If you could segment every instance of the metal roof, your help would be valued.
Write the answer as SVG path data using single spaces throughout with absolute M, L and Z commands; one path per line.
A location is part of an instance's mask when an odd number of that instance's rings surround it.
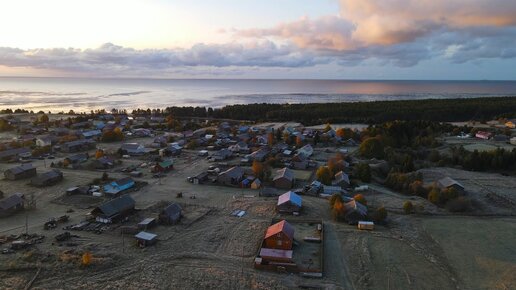
M 158 236 L 155 234 L 151 233 L 142 231 L 135 235 L 134 237 L 138 239 L 150 241 L 156 238 Z
M 302 205 L 302 200 L 301 196 L 300 196 L 295 193 L 291 191 L 289 191 L 283 194 L 278 197 L 278 201 L 277 205 L 279 205 L 283 204 L 287 202 L 290 202 L 299 207 L 303 206 Z
M 293 240 L 294 236 L 294 229 L 286 220 L 282 220 L 282 221 L 270 226 L 267 230 L 265 237 L 265 239 L 266 239 L 277 234 L 282 232 L 288 237 L 292 240 Z
M 127 210 L 134 208 L 135 204 L 135 203 L 134 199 L 130 196 L 127 194 L 111 200 L 97 207 L 94 211 L 97 210 L 104 214 L 107 217 L 111 217 L 124 211 Z

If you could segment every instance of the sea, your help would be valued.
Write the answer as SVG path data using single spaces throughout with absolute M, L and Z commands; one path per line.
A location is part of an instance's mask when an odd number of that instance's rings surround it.
M 110 79 L 74 78 L 14 77 L 0 77 L 0 109 L 9 108 L 13 109 L 20 108 L 37 111 L 66 112 L 73 110 L 77 112 L 99 109 L 107 109 L 164 108 L 170 106 L 199 106 L 216 108 L 232 104 L 269 103 L 319 103 L 433 99 L 508 96 L 516 96 L 516 81 L 446 81 L 390 80 L 290 80 L 194 79 Z

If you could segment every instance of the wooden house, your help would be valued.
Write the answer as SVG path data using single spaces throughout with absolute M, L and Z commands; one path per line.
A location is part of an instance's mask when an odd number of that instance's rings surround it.
M 220 173 L 217 178 L 217 182 L 224 185 L 239 185 L 242 180 L 243 180 L 244 174 L 244 169 L 238 166 L 235 166 L 225 171 Z
M 277 206 L 277 211 L 280 213 L 286 213 L 290 214 L 299 213 L 302 207 L 302 200 L 301 196 L 300 196 L 295 193 L 291 191 L 288 191 L 278 197 Z
M 32 164 L 28 163 L 29 164 L 24 164 L 6 170 L 4 173 L 5 178 L 9 180 L 17 180 L 21 179 L 30 178 L 34 176 L 36 176 L 37 172 L 36 167 L 33 167 Z
M 154 166 L 153 171 L 154 172 L 167 172 L 173 169 L 173 161 L 170 159 L 169 159 L 161 162 L 159 162 Z
M 263 245 L 264 243 L 264 248 L 275 249 L 288 250 L 292 250 L 294 238 L 294 229 L 286 220 L 282 220 L 282 221 L 270 226 L 267 230 L 265 235 Z
M 344 204 L 344 220 L 349 224 L 356 224 L 360 221 L 365 219 L 367 215 L 367 207 L 358 202 L 354 200 L 352 200 Z
M 97 222 L 108 223 L 116 222 L 121 220 L 133 212 L 135 208 L 135 201 L 130 195 L 126 194 L 114 199 L 108 201 L 102 204 L 91 211 L 91 215 L 95 218 Z
M 16 193 L 8 197 L 1 199 L 0 200 L 0 217 L 5 217 L 10 215 L 13 214 L 18 211 L 23 210 L 24 206 L 24 195 L 20 193 Z
M 43 186 L 48 186 L 53 185 L 59 182 L 63 179 L 63 174 L 60 170 L 54 169 L 50 170 L 50 171 L 40 174 L 32 179 L 31 180 L 31 185 L 40 187 Z
M 285 167 L 285 168 L 278 170 L 277 171 L 275 176 L 273 180 L 274 185 L 276 188 L 287 189 L 291 189 L 293 186 L 295 181 L 294 172 L 291 170 Z

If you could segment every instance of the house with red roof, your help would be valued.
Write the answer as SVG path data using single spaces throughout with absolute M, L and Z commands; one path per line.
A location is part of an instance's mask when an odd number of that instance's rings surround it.
M 270 226 L 267 230 L 264 239 L 264 248 L 272 249 L 291 250 L 293 245 L 294 237 L 294 229 L 285 219 L 279 222 Z

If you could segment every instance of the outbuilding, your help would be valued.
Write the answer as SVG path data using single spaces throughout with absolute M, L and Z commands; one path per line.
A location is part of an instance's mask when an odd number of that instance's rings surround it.
M 175 224 L 179 222 L 182 216 L 182 209 L 180 205 L 176 203 L 172 203 L 163 209 L 159 215 L 159 219 L 160 223 L 168 225 Z
M 153 245 L 157 242 L 157 235 L 155 234 L 143 231 L 140 232 L 134 236 L 136 240 L 137 245 L 142 248 Z

